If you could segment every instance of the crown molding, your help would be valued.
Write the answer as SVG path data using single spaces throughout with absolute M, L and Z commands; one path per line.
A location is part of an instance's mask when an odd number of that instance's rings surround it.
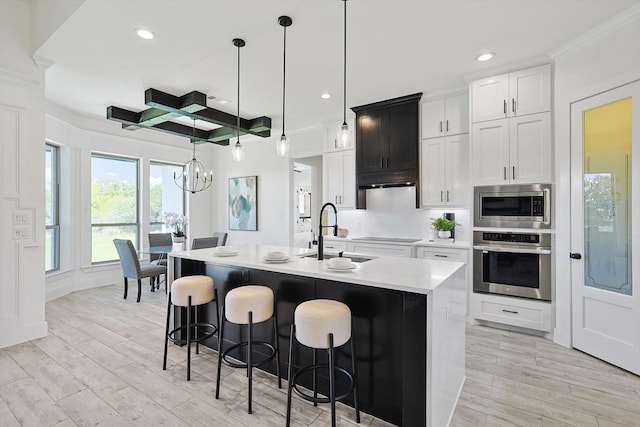
M 463 74 L 462 77 L 466 83 L 470 84 L 472 81 L 488 77 L 534 67 L 550 63 L 552 59 L 547 55 L 541 55 L 522 60 L 485 69 L 469 73 Z
M 8 70 L 9 69 L 0 68 L 0 79 L 2 79 L 26 85 L 30 85 L 37 86 L 42 84 L 43 82 L 39 79 L 32 76 L 27 75 L 12 71 Z
M 550 57 L 554 59 L 562 57 L 571 53 L 600 39 L 610 34 L 620 28 L 636 20 L 640 19 L 640 4 L 630 8 L 624 12 L 606 21 L 590 30 L 548 53 Z

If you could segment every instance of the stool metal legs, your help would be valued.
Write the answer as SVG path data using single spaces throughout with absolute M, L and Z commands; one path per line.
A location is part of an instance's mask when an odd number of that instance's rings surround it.
M 295 324 L 291 324 L 291 329 L 289 355 L 288 376 L 287 408 L 286 417 L 286 426 L 289 427 L 291 422 L 291 413 L 292 393 L 294 389 L 299 396 L 306 400 L 312 401 L 316 407 L 318 402 L 323 403 L 330 403 L 331 411 L 331 426 L 336 427 L 336 401 L 347 396 L 351 390 L 340 396 L 336 396 L 335 383 L 335 371 L 337 370 L 353 380 L 351 385 L 354 396 L 354 408 L 356 412 L 356 422 L 360 424 L 360 416 L 358 400 L 355 347 L 353 333 L 353 319 L 352 321 L 352 335 L 350 339 L 351 357 L 351 366 L 352 370 L 351 374 L 342 368 L 335 365 L 335 352 L 333 334 L 329 333 L 328 365 L 321 365 L 317 364 L 316 355 L 317 349 L 313 349 L 313 365 L 305 367 L 294 373 L 295 357 L 294 344 L 298 342 L 295 336 Z M 329 398 L 318 397 L 317 388 L 317 368 L 328 368 L 329 374 Z M 313 379 L 312 384 L 313 392 L 313 396 L 308 395 L 297 389 L 296 378 L 298 375 L 312 370 Z
M 248 380 L 248 403 L 247 410 L 250 415 L 252 412 L 252 373 L 254 367 L 261 366 L 276 357 L 276 373 L 278 377 L 278 387 L 281 388 L 280 357 L 279 353 L 277 313 L 275 307 L 273 316 L 274 334 L 275 342 L 273 346 L 266 342 L 259 341 L 254 343 L 253 336 L 253 312 L 248 312 L 247 337 L 247 342 L 238 343 L 223 351 L 224 339 L 224 327 L 226 319 L 225 314 L 225 306 L 223 306 L 219 324 L 217 377 L 215 398 L 219 399 L 220 384 L 221 378 L 221 366 L 223 361 L 229 366 L 236 368 L 246 368 L 246 373 Z M 253 350 L 254 344 L 265 345 L 270 348 L 274 352 L 264 360 L 254 361 L 253 354 Z M 229 352 L 246 344 L 246 363 L 236 362 L 232 362 L 226 359 Z

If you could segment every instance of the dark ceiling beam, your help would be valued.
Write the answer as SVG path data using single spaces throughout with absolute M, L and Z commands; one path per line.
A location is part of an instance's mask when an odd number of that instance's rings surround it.
M 152 108 L 140 112 L 136 112 L 113 106 L 107 107 L 107 119 L 121 122 L 123 129 L 134 130 L 142 128 L 153 129 L 172 134 L 185 137 L 197 143 L 209 142 L 221 145 L 229 145 L 229 139 L 241 135 L 250 134 L 262 137 L 269 137 L 271 133 L 271 118 L 263 116 L 249 120 L 240 117 L 240 127 L 237 126 L 237 116 L 214 109 L 206 106 L 206 95 L 200 92 L 194 91 L 179 97 L 151 88 L 145 91 L 145 103 Z M 170 121 L 179 117 L 186 117 L 211 123 L 221 127 L 207 131 Z

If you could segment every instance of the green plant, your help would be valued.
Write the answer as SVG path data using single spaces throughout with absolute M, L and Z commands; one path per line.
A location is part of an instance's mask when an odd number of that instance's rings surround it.
M 434 220 L 432 223 L 433 228 L 438 231 L 451 231 L 455 227 L 455 223 L 452 221 L 448 219 L 444 218 L 441 217 Z

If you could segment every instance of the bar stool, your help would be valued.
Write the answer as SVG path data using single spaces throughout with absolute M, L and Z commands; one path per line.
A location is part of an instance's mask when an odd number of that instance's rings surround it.
M 167 300 L 167 312 L 164 347 L 163 370 L 166 370 L 167 359 L 168 341 L 181 345 L 187 344 L 187 381 L 190 381 L 191 351 L 191 343 L 196 341 L 196 355 L 198 352 L 200 343 L 214 335 L 218 330 L 218 326 L 208 323 L 200 323 L 197 319 L 197 307 L 195 311 L 195 322 L 191 320 L 192 308 L 215 301 L 216 307 L 216 320 L 219 325 L 219 314 L 217 296 L 212 277 L 198 275 L 181 277 L 173 281 Z M 187 308 L 187 319 L 186 324 L 169 331 L 171 309 L 171 305 Z M 180 339 L 174 335 L 180 330 Z M 196 336 L 192 338 L 192 329 Z M 186 340 L 182 338 L 186 331 Z
M 252 414 L 252 368 L 264 365 L 276 357 L 276 371 L 278 378 L 278 387 L 281 388 L 280 362 L 277 325 L 277 313 L 272 289 L 266 286 L 254 285 L 247 285 L 233 289 L 227 293 L 222 311 L 218 344 L 219 353 L 217 370 L 216 399 L 219 399 L 221 368 L 222 360 L 227 365 L 234 368 L 246 368 L 248 380 L 248 413 Z M 223 351 L 225 320 L 234 324 L 247 325 L 248 331 L 247 341 L 235 344 Z M 273 318 L 274 344 L 264 341 L 256 341 L 253 337 L 253 325 Z M 246 363 L 239 361 L 231 361 L 229 353 L 242 347 L 246 347 Z M 270 350 L 270 354 L 261 360 L 253 360 L 253 346 L 263 346 Z
M 286 426 L 290 426 L 291 416 L 291 398 L 293 389 L 301 398 L 314 403 L 331 403 L 331 426 L 336 427 L 336 412 L 335 407 L 336 401 L 346 397 L 353 391 L 356 416 L 356 422 L 360 424 L 360 415 L 358 401 L 355 350 L 354 341 L 352 335 L 353 324 L 349 307 L 345 304 L 339 301 L 324 299 L 318 299 L 301 303 L 296 307 L 294 315 L 294 322 L 291 326 L 289 357 L 287 409 Z M 300 343 L 305 346 L 313 349 L 313 364 L 302 368 L 296 372 L 292 372 L 295 364 L 294 355 L 294 343 Z M 335 365 L 335 358 L 334 349 L 347 343 L 350 340 L 352 372 Z M 329 397 L 318 397 L 317 388 L 317 373 L 318 369 L 327 369 L 329 376 Z M 310 371 L 313 373 L 313 395 L 307 394 L 298 387 L 297 381 L 300 376 Z M 349 381 L 349 386 L 344 394 L 336 396 L 335 383 L 335 372 L 343 374 Z M 328 350 L 328 364 L 316 364 L 316 353 L 318 349 Z

